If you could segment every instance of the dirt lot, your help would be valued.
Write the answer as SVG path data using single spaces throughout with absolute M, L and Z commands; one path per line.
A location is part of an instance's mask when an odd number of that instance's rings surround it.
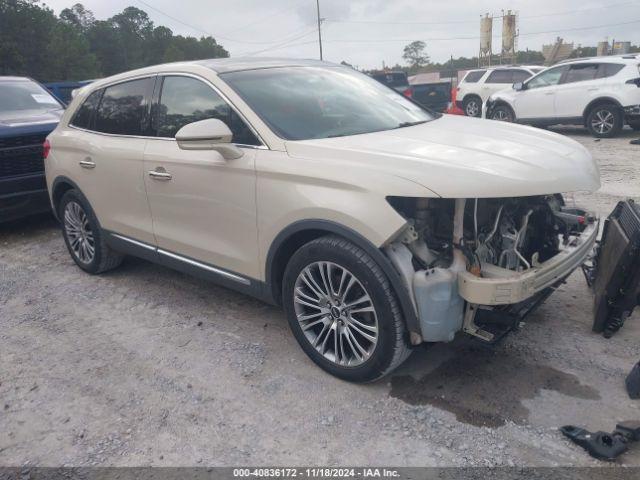
M 395 375 L 375 384 L 362 386 L 344 383 L 322 372 L 307 359 L 291 335 L 280 310 L 235 293 L 140 260 L 130 259 L 118 270 L 97 278 L 82 273 L 71 261 L 54 221 L 46 216 L 0 226 L 0 465 L 80 466 L 213 465 L 259 464 L 278 465 L 394 465 L 398 466 L 499 465 L 555 466 L 599 464 L 556 432 L 559 425 L 572 424 L 610 431 L 617 421 L 640 417 L 640 401 L 628 399 L 623 384 L 625 375 L 640 358 L 640 317 L 637 313 L 611 341 L 591 333 L 591 298 L 581 274 L 576 273 L 523 327 L 492 349 L 465 338 L 417 351 Z M 606 215 L 621 198 L 640 195 L 640 147 L 628 145 L 633 131 L 615 140 L 596 141 L 580 130 L 563 130 L 592 150 L 602 167 L 603 189 L 595 195 L 576 195 L 576 200 Z M 618 462 L 640 466 L 640 447 Z

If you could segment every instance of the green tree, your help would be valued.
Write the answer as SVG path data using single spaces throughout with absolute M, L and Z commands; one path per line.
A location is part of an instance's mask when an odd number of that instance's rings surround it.
M 427 65 L 430 61 L 429 56 L 425 53 L 426 46 L 425 42 L 421 41 L 415 41 L 404 47 L 403 59 L 408 62 L 412 70 L 416 70 Z

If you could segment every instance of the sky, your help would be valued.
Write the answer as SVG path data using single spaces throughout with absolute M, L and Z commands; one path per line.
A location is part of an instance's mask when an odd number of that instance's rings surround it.
M 479 48 L 479 18 L 486 13 L 496 16 L 509 9 L 518 13 L 518 49 L 540 49 L 543 44 L 551 43 L 559 36 L 576 45 L 595 46 L 599 40 L 625 40 L 640 45 L 640 1 L 606 0 L 454 0 L 320 0 L 323 38 L 324 59 L 335 62 L 346 61 L 362 69 L 380 68 L 384 65 L 404 64 L 402 54 L 404 46 L 415 40 L 422 40 L 428 45 L 426 50 L 432 61 L 441 62 L 453 57 L 477 55 Z M 319 58 L 316 0 L 80 0 L 99 19 L 105 19 L 129 6 L 135 6 L 147 12 L 156 25 L 168 26 L 175 34 L 197 36 L 210 34 L 235 57 L 245 55 L 311 58 Z M 502 20 L 494 20 L 493 53 L 500 53 Z M 45 4 L 57 13 L 79 0 L 44 0 Z

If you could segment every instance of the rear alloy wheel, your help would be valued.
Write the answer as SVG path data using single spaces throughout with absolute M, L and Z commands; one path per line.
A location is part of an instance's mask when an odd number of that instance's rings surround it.
M 513 111 L 508 106 L 504 105 L 497 105 L 493 110 L 491 114 L 491 119 L 498 121 L 509 122 L 511 123 L 515 121 L 515 117 Z
M 362 249 L 344 239 L 328 235 L 308 243 L 293 254 L 286 268 L 283 284 L 283 303 L 291 329 L 299 344 L 311 359 L 324 370 L 342 379 L 355 382 L 366 382 L 375 380 L 389 373 L 403 362 L 411 352 L 406 343 L 406 331 L 399 306 L 387 277 L 375 261 Z
M 482 103 L 479 98 L 474 96 L 475 97 L 469 97 L 465 99 L 463 104 L 465 115 L 471 117 L 480 117 L 482 112 Z
M 92 274 L 97 274 L 114 268 L 122 264 L 123 256 L 112 250 L 106 243 L 98 221 L 86 198 L 76 190 L 71 189 L 63 195 L 58 206 L 58 216 L 62 224 L 62 230 L 64 239 L 71 257 L 82 270 Z
M 619 106 L 612 104 L 603 104 L 595 107 L 591 110 L 587 118 L 587 127 L 592 135 L 598 138 L 613 138 L 620 132 L 623 126 L 623 116 Z

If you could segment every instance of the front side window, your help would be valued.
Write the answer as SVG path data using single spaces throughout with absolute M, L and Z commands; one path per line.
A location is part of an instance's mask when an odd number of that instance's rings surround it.
M 153 113 L 152 127 L 158 137 L 173 138 L 182 127 L 188 124 L 207 119 L 218 119 L 226 123 L 233 134 L 232 143 L 257 146 L 261 144 L 251 130 L 239 116 L 220 95 L 202 81 L 190 77 L 176 76 L 168 76 L 164 78 L 159 102 Z
M 10 119 L 18 116 L 23 117 L 31 114 L 35 115 L 44 113 L 49 111 L 62 109 L 62 105 L 51 95 L 49 91 L 32 81 L 25 79 L 23 80 L 14 80 L 0 81 L 0 121 L 4 118 Z
M 465 77 L 463 81 L 465 83 L 476 83 L 483 77 L 486 72 L 486 70 L 480 70 L 476 71 L 472 71 L 468 73 Z
M 143 135 L 147 109 L 147 100 L 152 83 L 152 79 L 146 78 L 117 84 L 106 88 L 96 114 L 94 130 L 104 133 L 135 136 Z
M 560 82 L 561 77 L 566 69 L 566 65 L 554 68 L 548 69 L 534 77 L 526 84 L 528 89 L 531 89 L 556 85 Z
M 102 90 L 99 90 L 92 93 L 88 97 L 76 112 L 70 124 L 77 127 L 89 130 L 92 126 L 94 114 L 99 103 L 102 94 Z
M 219 76 L 237 92 L 252 109 L 277 135 L 286 140 L 303 140 L 347 136 L 401 128 L 432 120 L 436 117 L 395 91 L 391 90 L 368 76 L 348 68 L 338 67 L 284 67 L 223 73 Z
M 591 80 L 595 79 L 598 73 L 598 64 L 576 64 L 570 66 L 564 79 L 562 83 L 571 83 Z
M 511 70 L 495 70 L 490 74 L 485 83 L 489 83 L 490 84 L 494 83 L 499 84 L 509 84 L 514 82 L 512 80 L 513 76 Z

